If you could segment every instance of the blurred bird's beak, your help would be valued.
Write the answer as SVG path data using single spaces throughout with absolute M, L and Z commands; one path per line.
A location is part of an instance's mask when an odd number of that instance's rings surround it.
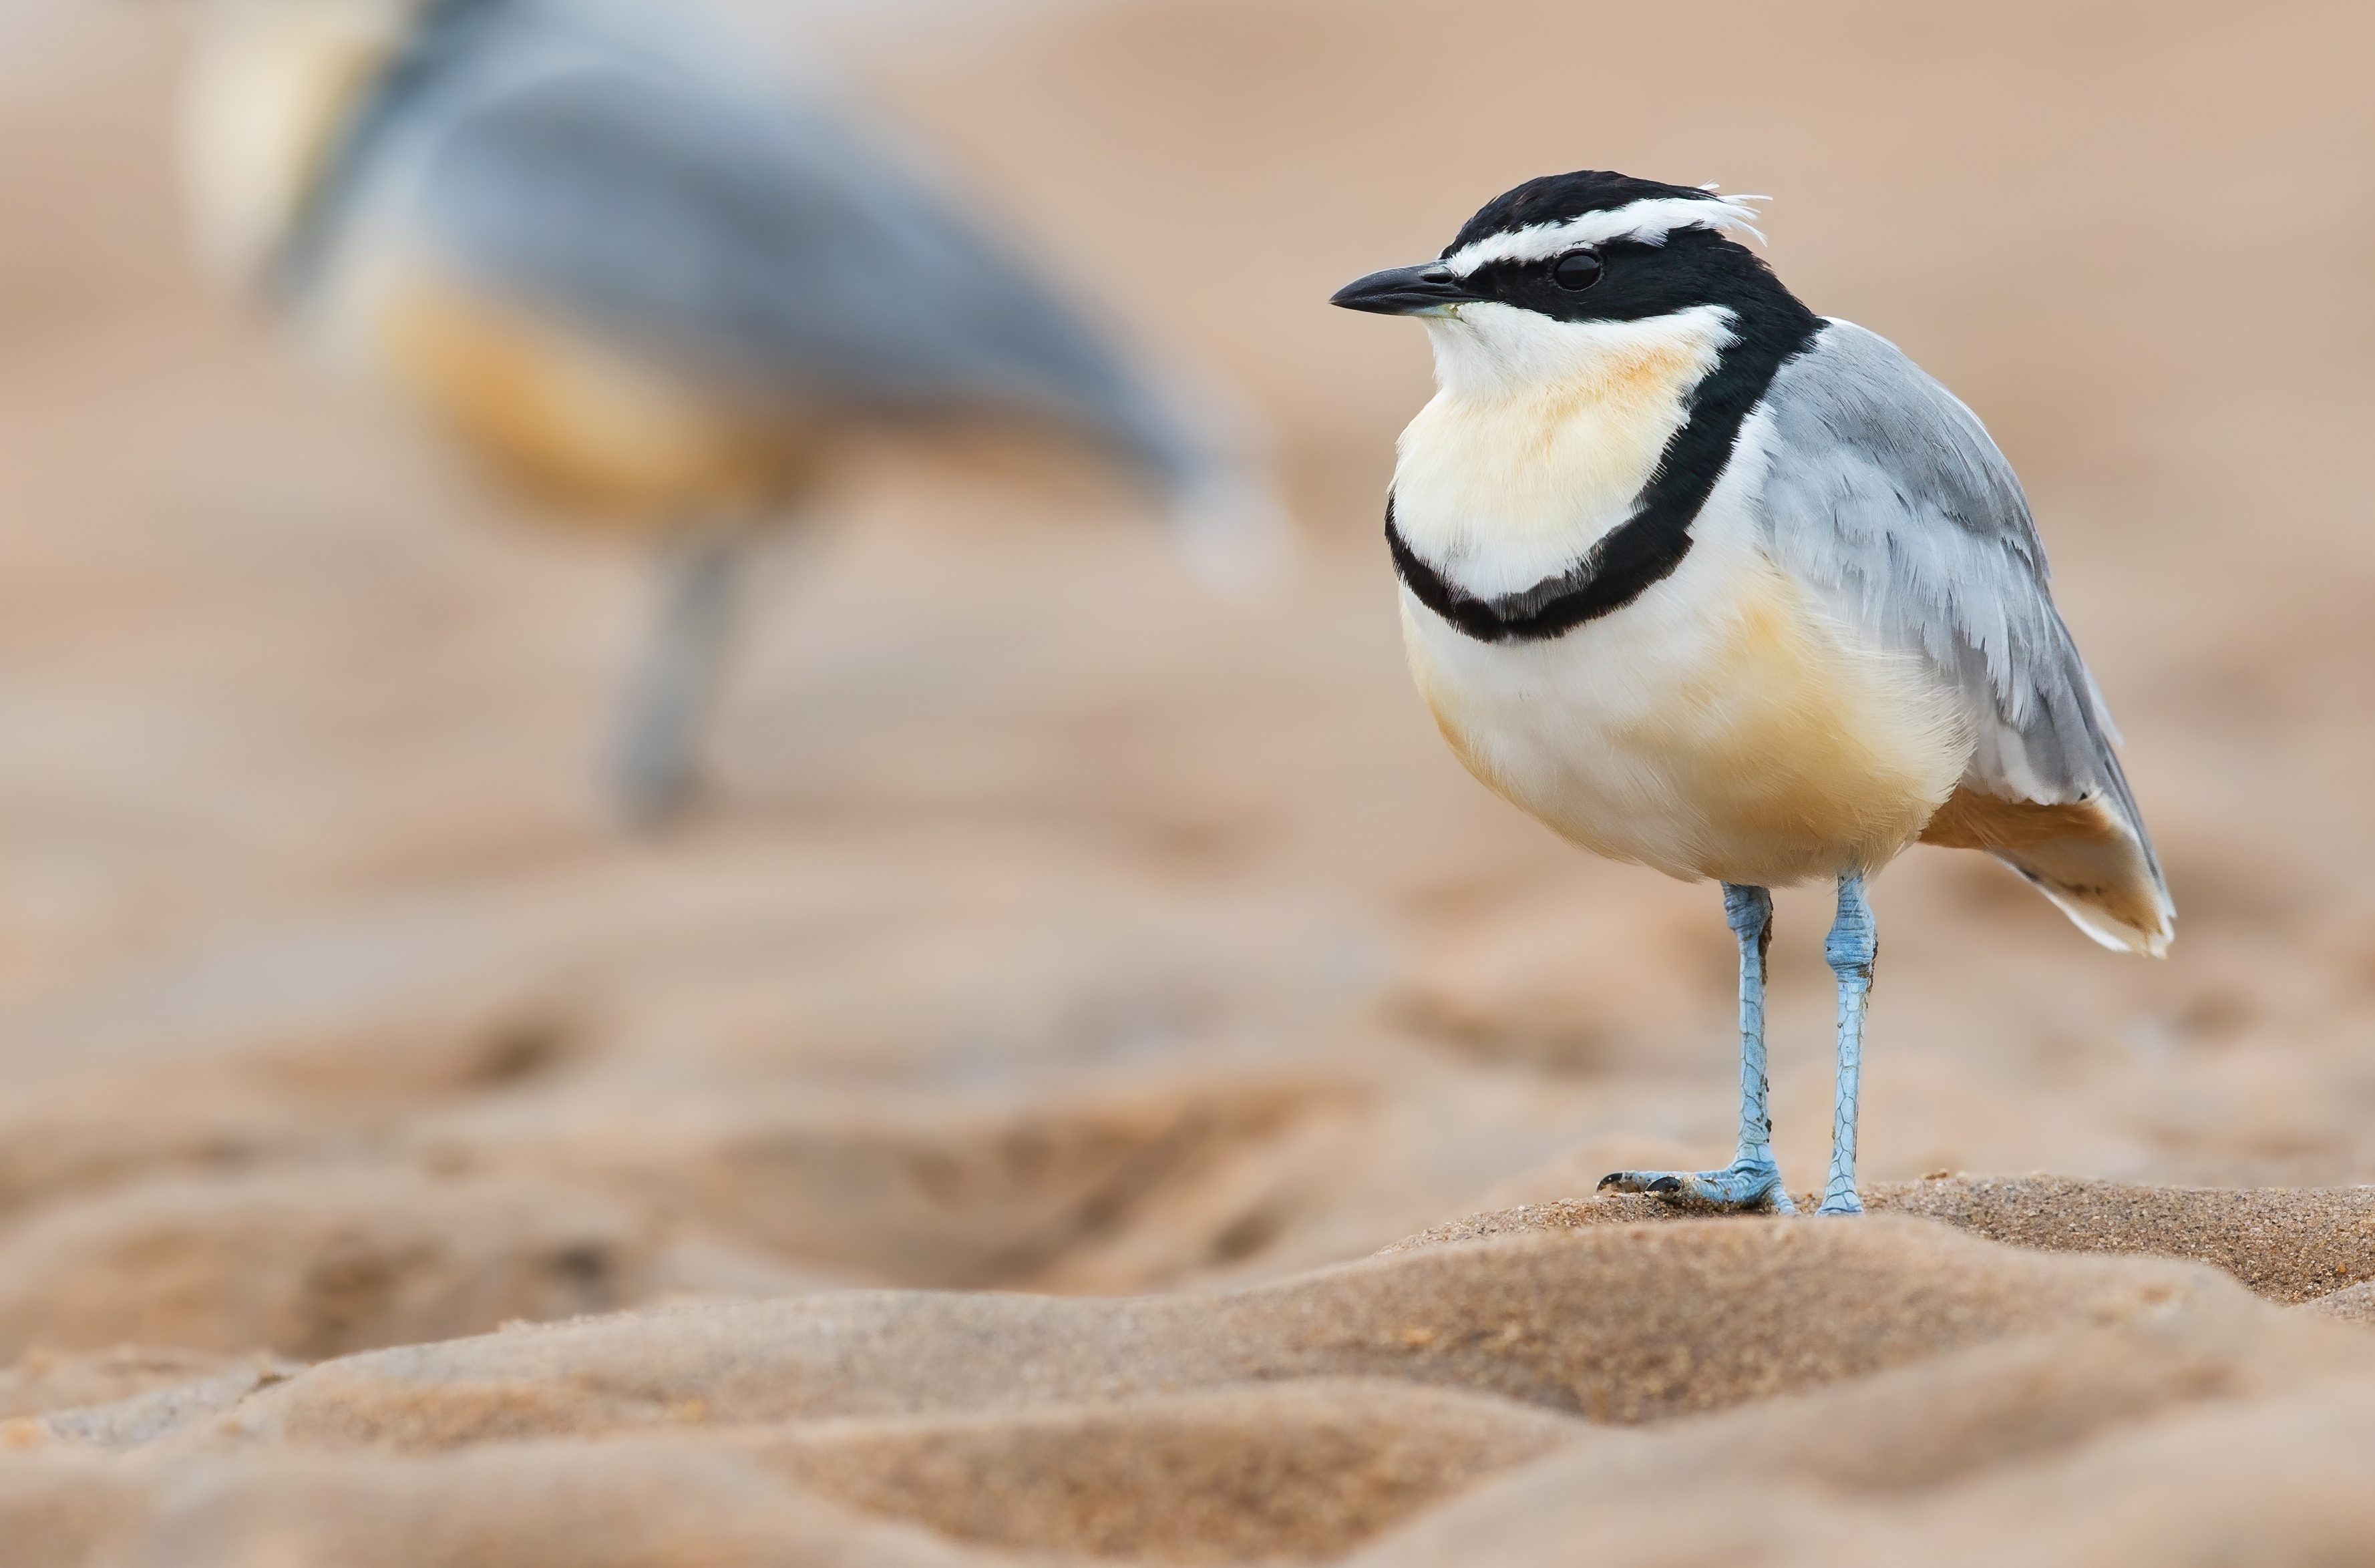
M 1329 303 L 1342 308 L 1376 313 L 1404 315 L 1444 314 L 1451 307 L 1479 299 L 1438 262 L 1373 272 L 1350 283 L 1332 295 Z

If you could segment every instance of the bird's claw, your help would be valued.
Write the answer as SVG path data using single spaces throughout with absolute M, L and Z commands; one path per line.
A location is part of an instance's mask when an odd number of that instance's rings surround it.
M 1675 1206 L 1711 1212 L 1795 1212 L 1795 1208 L 1776 1165 L 1761 1162 L 1739 1162 L 1723 1170 L 1696 1173 L 1623 1171 L 1613 1173 L 1597 1184 L 1600 1190 L 1656 1196 Z

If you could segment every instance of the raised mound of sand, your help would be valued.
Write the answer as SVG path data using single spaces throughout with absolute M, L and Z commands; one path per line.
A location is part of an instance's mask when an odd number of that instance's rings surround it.
M 1868 1186 L 1861 1195 L 1870 1212 L 1919 1216 L 2018 1246 L 2053 1251 L 2158 1256 L 2213 1264 L 2263 1297 L 2287 1305 L 2311 1302 L 2375 1283 L 2375 1186 L 2326 1189 L 2191 1189 L 2042 1175 L 2002 1179 L 1963 1175 Z M 1613 1195 L 1530 1205 L 1454 1220 L 1388 1246 L 1386 1254 L 1538 1231 L 1675 1220 L 1684 1212 L 1652 1197 Z M 1802 1210 L 1814 1209 L 1815 1195 L 1799 1195 Z
M 1765 1561 L 2189 1562 L 2249 1521 L 2256 1562 L 2344 1560 L 2375 1549 L 2375 1517 L 2346 1481 L 2375 1433 L 2375 1335 L 2276 1307 L 2198 1263 L 2015 1248 L 1915 1218 L 1641 1220 L 1632 1199 L 1467 1220 L 1364 1262 L 1237 1291 L 1106 1300 L 872 1291 L 654 1310 L 350 1356 L 312 1367 L 195 1365 L 188 1386 L 18 1419 L 0 1471 L 0 1537 L 25 1544 L 11 1563 L 258 1565 L 282 1561 L 536 1568 L 806 1562 L 951 1563 L 1022 1554 L 1176 1562 L 1356 1560 L 1405 1564 L 1702 1562 L 1756 1547 Z M 2060 1202 L 2063 1239 L 2084 1232 L 2086 1188 L 2046 1179 L 1961 1184 L 2014 1213 Z M 123 1358 L 18 1377 L 19 1407 L 50 1377 L 54 1397 L 166 1370 Z M 2298 1228 L 2330 1210 L 2335 1196 L 2239 1195 L 2261 1225 Z M 2132 1213 L 2124 1251 L 2169 1253 L 2200 1244 L 2198 1222 L 2158 1232 Z M 2276 1433 L 2316 1433 L 2306 1452 Z

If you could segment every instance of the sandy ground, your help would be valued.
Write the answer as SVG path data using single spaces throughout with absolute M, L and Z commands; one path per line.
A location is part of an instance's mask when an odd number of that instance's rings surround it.
M 1138 518 L 1089 483 L 869 454 L 833 523 L 777 561 L 716 735 L 711 809 L 659 842 L 613 832 L 588 775 L 645 588 L 633 552 L 534 521 L 204 291 L 182 259 L 162 148 L 186 18 L 175 6 L 26 6 L 0 85 L 0 1535 L 20 1564 L 696 1564 L 1041 1561 L 2325 1562 L 2374 1556 L 2375 1339 L 2375 916 L 2364 437 L 2375 410 L 2375 142 L 2359 68 L 2375 25 L 2345 5 L 1690 7 L 1176 0 L 883 35 L 843 22 L 850 65 L 1139 332 L 1216 364 L 1269 416 L 1315 548 L 1292 595 L 1247 612 L 1198 595 Z M 1647 1203 L 1582 1201 L 1607 1168 L 1720 1161 L 1731 1124 L 1731 947 L 1714 894 L 1572 853 L 1465 778 L 1405 687 L 1377 522 L 1392 436 L 1426 392 L 1420 335 L 1319 303 L 1355 273 L 1430 254 L 1481 200 L 1528 174 L 1589 164 L 1772 193 L 1772 259 L 1809 302 L 1892 336 L 1977 407 L 2022 470 L 2055 554 L 2059 595 L 2111 698 L 2182 916 L 2166 965 L 2104 954 L 1991 863 L 1917 850 L 1878 885 L 1884 951 L 1863 1103 L 1870 1222 L 1662 1221 Z M 1801 1188 L 1822 1170 L 1830 1096 L 1822 892 L 1784 894 L 1774 1008 L 1779 1154 Z

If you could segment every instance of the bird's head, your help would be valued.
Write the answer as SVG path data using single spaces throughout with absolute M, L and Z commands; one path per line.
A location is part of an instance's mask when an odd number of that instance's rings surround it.
M 1755 196 L 1720 196 L 1712 188 L 1673 185 L 1598 170 L 1533 179 L 1497 197 L 1474 215 L 1436 261 L 1371 273 L 1339 289 L 1330 302 L 1351 310 L 1419 317 L 1431 331 L 1439 378 L 1447 390 L 1473 396 L 1523 395 L 1575 380 L 1614 348 L 1646 347 L 1675 336 L 1731 337 L 1761 313 L 1803 313 L 1763 262 L 1728 232 L 1753 230 Z

